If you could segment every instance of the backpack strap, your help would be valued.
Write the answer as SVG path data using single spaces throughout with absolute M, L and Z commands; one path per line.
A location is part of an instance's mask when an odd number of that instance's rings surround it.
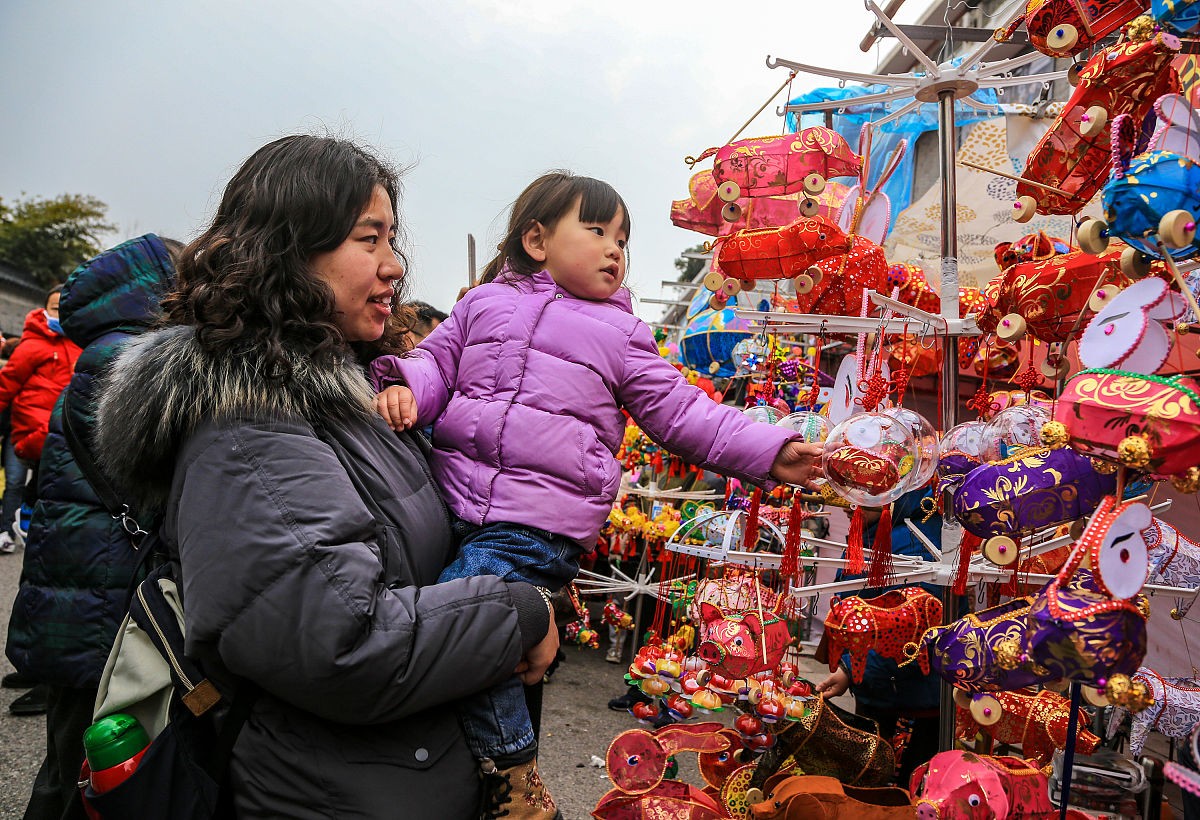
M 209 681 L 197 663 L 186 655 L 184 637 L 176 611 L 169 602 L 160 584 L 164 578 L 174 584 L 169 563 L 152 571 L 138 586 L 129 609 L 130 618 L 143 630 L 170 667 L 172 679 L 181 700 L 194 716 L 201 716 L 220 701 L 221 696 L 214 684 Z
M 137 588 L 129 609 L 129 616 L 146 634 L 170 668 L 172 680 L 180 700 L 197 719 L 222 700 L 222 696 L 214 684 L 206 677 L 198 664 L 185 653 L 184 637 L 176 611 L 169 602 L 159 581 L 166 580 L 174 582 L 169 564 L 164 564 L 153 571 Z M 262 690 L 258 685 L 243 677 L 234 676 L 235 688 L 232 702 L 213 740 L 207 759 L 199 760 L 218 785 L 216 817 L 233 817 L 232 791 L 229 786 L 229 765 L 235 743 Z
M 89 448 L 75 429 L 72 420 L 74 404 L 74 394 L 69 384 L 64 390 L 60 417 L 64 435 L 75 461 L 81 472 L 105 508 L 114 519 L 118 520 L 129 535 L 134 549 L 140 549 L 143 539 L 149 534 L 137 522 L 129 505 L 122 502 L 118 494 L 93 457 Z

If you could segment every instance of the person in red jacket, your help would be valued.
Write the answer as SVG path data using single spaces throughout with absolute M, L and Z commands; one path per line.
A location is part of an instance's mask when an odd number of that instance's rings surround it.
M 48 431 L 48 426 L 52 408 L 69 380 L 81 349 L 64 336 L 58 322 L 58 309 L 61 285 L 48 292 L 45 308 L 32 310 L 26 318 L 21 342 L 0 372 L 0 412 L 11 407 L 11 439 L 16 455 L 34 471 L 30 481 L 36 487 L 36 469 Z M 2 521 L 0 527 L 0 552 L 12 552 L 12 521 Z

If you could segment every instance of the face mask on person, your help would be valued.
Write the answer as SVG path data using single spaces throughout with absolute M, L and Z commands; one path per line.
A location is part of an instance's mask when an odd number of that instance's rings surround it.
M 62 335 L 63 331 L 60 322 L 58 318 L 50 316 L 48 311 L 43 310 L 48 322 L 49 329 L 57 335 Z

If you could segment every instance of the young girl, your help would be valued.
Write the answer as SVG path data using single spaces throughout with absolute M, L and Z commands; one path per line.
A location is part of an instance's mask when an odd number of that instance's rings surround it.
M 379 393 L 376 407 L 395 430 L 434 424 L 432 472 L 457 521 L 461 543 L 457 560 L 443 572 L 442 579 L 488 574 L 528 581 L 550 592 L 572 581 L 580 556 L 592 548 L 618 492 L 621 470 L 615 458 L 624 432 L 624 408 L 650 437 L 685 460 L 748 481 L 806 483 L 819 471 L 820 446 L 793 441 L 794 432 L 753 422 L 737 410 L 714 402 L 661 357 L 651 329 L 633 314 L 629 291 L 623 287 L 630 220 L 625 203 L 612 187 L 599 180 L 558 172 L 539 177 L 515 201 L 506 235 L 480 286 L 468 291 L 444 322 L 408 356 L 378 358 L 371 368 Z M 533 760 L 536 750 L 518 679 L 514 678 L 462 707 L 467 737 L 475 752 L 504 769 Z

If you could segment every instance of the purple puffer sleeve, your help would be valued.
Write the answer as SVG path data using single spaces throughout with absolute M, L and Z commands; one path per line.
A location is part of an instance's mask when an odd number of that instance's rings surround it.
M 369 376 L 377 391 L 393 384 L 402 383 L 413 392 L 418 412 L 416 426 L 420 428 L 433 423 L 445 409 L 457 381 L 458 365 L 464 342 L 464 324 L 460 312 L 468 300 L 464 299 L 455 308 L 447 319 L 439 324 L 415 349 L 405 356 L 382 356 L 373 361 L 369 370 Z
M 645 323 L 639 322 L 631 335 L 626 349 L 624 378 L 618 388 L 617 398 L 645 433 L 654 441 L 686 461 L 751 483 L 771 485 L 770 469 L 778 452 L 785 443 L 798 437 L 796 433 L 768 424 L 753 422 L 736 409 L 713 401 L 700 389 L 688 383 L 681 373 L 661 357 L 651 331 Z

